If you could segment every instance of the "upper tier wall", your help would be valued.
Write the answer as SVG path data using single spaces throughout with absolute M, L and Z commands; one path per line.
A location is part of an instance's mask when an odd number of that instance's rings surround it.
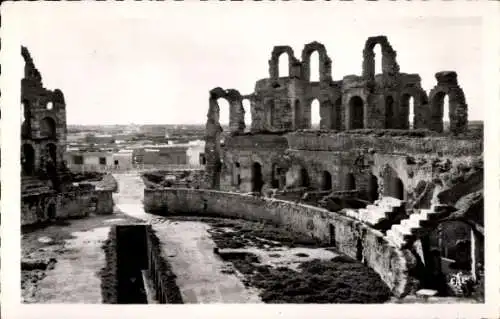
M 476 139 L 464 139 L 434 136 L 426 137 L 390 136 L 380 136 L 364 134 L 344 133 L 329 133 L 311 132 L 295 132 L 286 135 L 290 149 L 305 150 L 342 151 L 357 149 L 372 149 L 380 153 L 393 154 L 428 154 L 439 153 L 445 156 L 454 156 L 452 157 L 481 155 L 483 151 L 483 142 Z
M 308 235 L 322 243 L 334 245 L 341 252 L 356 259 L 361 251 L 366 264 L 379 274 L 381 278 L 393 292 L 397 296 L 404 296 L 412 290 L 414 281 L 409 275 L 409 268 L 413 267 L 413 257 L 408 251 L 399 249 L 389 244 L 382 233 L 354 219 L 316 207 L 269 198 L 255 197 L 234 193 L 195 189 L 166 188 L 159 190 L 145 189 L 144 194 L 144 207 L 146 211 L 159 214 L 178 213 L 200 215 L 217 215 L 233 218 L 241 218 L 256 221 L 264 221 L 283 226 L 291 231 Z

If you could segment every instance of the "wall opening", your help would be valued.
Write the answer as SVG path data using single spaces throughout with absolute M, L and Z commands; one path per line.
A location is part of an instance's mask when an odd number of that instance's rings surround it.
M 323 190 L 331 190 L 332 188 L 332 178 L 331 174 L 327 171 L 323 171 L 322 175 L 321 188 Z
M 368 186 L 368 197 L 369 201 L 373 202 L 378 199 L 379 195 L 378 188 L 378 181 L 377 177 L 372 174 L 370 174 Z
M 52 203 L 48 205 L 47 210 L 47 218 L 50 220 L 54 220 L 56 217 L 56 205 L 53 203 Z
M 289 58 L 288 54 L 284 53 L 282 53 L 278 58 L 278 77 L 288 77 L 289 75 Z
M 394 100 L 392 96 L 386 96 L 385 101 L 385 128 L 389 129 L 394 128 Z
M 272 188 L 279 188 L 279 180 L 280 170 L 279 166 L 275 163 L 272 164 L 271 180 L 271 184 Z
M 29 144 L 24 144 L 23 146 L 22 144 L 21 155 L 21 162 L 22 172 L 26 175 L 31 175 L 34 173 L 35 161 L 35 152 L 33 147 Z
M 414 98 L 411 96 L 410 95 L 408 102 L 408 113 L 409 129 L 414 129 L 415 127 L 414 120 L 415 122 Z
M 259 194 L 262 190 L 263 184 L 262 171 L 261 164 L 257 162 L 254 162 L 252 166 L 252 192 L 259 192 Z
M 248 132 L 251 130 L 252 124 L 252 123 L 251 102 L 247 99 L 243 99 L 242 103 L 244 112 L 244 119 L 245 127 L 245 131 Z
M 405 194 L 404 189 L 404 185 L 402 181 L 399 177 L 397 173 L 392 167 L 389 166 L 384 169 L 384 196 L 387 196 L 399 199 L 404 200 Z
M 276 120 L 275 121 L 276 114 L 275 105 L 273 100 L 268 100 L 267 103 L 267 107 L 269 114 L 269 123 L 271 127 L 274 127 L 276 123 L 275 124 Z
M 310 182 L 309 175 L 306 168 L 301 168 L 300 171 L 300 185 L 303 187 L 308 187 L 310 186 Z
M 449 132 L 450 130 L 450 125 L 451 121 L 450 116 L 450 110 L 449 99 L 448 95 L 445 95 L 443 98 L 443 131 L 445 132 Z
M 55 144 L 51 143 L 50 143 L 46 145 L 47 153 L 49 158 L 52 162 L 55 165 L 57 162 L 57 147 Z
M 296 98 L 294 105 L 294 119 L 295 129 L 300 129 L 301 127 L 302 117 L 300 101 L 297 99 Z
M 219 107 L 219 122 L 222 127 L 226 129 L 229 124 L 230 118 L 230 105 L 228 101 L 224 98 L 220 98 L 216 100 Z
M 362 129 L 364 126 L 364 103 L 361 97 L 357 96 L 353 96 L 350 100 L 349 102 L 350 116 L 350 129 Z
M 313 129 L 319 129 L 320 125 L 321 118 L 320 111 L 320 104 L 318 100 L 319 99 L 314 99 L 311 103 L 311 122 L 310 127 Z
M 355 190 L 356 188 L 356 186 L 354 174 L 350 173 L 348 173 L 345 178 L 345 181 L 344 190 Z
M 335 230 L 335 225 L 331 224 L 329 224 L 330 241 L 330 246 L 332 247 L 336 247 Z
M 55 120 L 49 117 L 46 117 L 41 120 L 40 125 L 40 134 L 42 138 L 56 139 L 57 138 L 56 131 L 56 124 Z
M 320 62 L 319 55 L 318 51 L 313 51 L 310 55 L 309 61 L 311 62 L 309 63 L 310 69 L 310 82 L 319 82 L 320 80 Z
M 373 49 L 374 57 L 374 74 L 381 74 L 383 73 L 382 64 L 382 53 L 381 44 L 377 43 L 374 47 Z
M 46 109 L 48 110 L 52 110 L 53 108 L 53 103 L 49 101 L 46 105 Z
M 235 162 L 233 165 L 233 185 L 235 186 L 239 186 L 241 183 L 240 167 L 240 163 L 239 162 Z

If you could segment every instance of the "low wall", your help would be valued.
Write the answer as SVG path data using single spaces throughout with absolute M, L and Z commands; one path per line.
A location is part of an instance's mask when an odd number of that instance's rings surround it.
M 165 188 L 161 190 L 153 190 L 145 189 L 144 194 L 144 207 L 147 212 L 165 215 L 171 214 L 216 215 L 227 217 L 269 222 L 285 227 L 291 231 L 307 235 L 321 243 L 335 246 L 340 252 L 364 262 L 368 266 L 375 270 L 396 296 L 401 297 L 412 291 L 415 282 L 409 275 L 409 271 L 413 268 L 414 260 L 409 252 L 403 251 L 389 244 L 382 233 L 352 218 L 317 207 L 269 198 L 249 196 L 240 194 L 207 190 Z
M 21 209 L 21 226 L 32 225 L 45 222 L 51 219 L 57 219 L 76 218 L 88 216 L 90 213 L 103 214 L 111 214 L 113 211 L 114 204 L 111 190 L 91 190 L 87 191 L 79 191 L 60 193 L 55 193 L 51 192 L 35 194 L 27 194 L 22 196 Z
M 130 283 L 130 277 L 138 278 L 141 271 L 145 270 L 154 287 L 155 294 L 154 299 L 161 304 L 169 303 L 176 304 L 182 304 L 183 302 L 181 294 L 170 266 L 162 254 L 160 241 L 152 229 L 151 225 L 138 224 L 136 225 L 116 225 L 111 228 L 108 239 L 103 246 L 106 257 L 106 265 L 100 272 L 103 303 L 108 304 L 139 303 L 146 303 L 146 296 L 140 294 L 141 287 L 127 287 Z

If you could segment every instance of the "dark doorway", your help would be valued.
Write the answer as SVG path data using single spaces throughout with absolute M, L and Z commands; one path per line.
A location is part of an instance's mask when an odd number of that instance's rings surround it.
M 302 118 L 300 101 L 297 99 L 296 101 L 295 99 L 294 110 L 294 119 L 295 129 L 300 129 L 301 127 L 301 120 Z
M 52 161 L 55 166 L 57 162 L 57 148 L 55 144 L 50 143 L 46 145 L 47 151 L 50 160 Z
M 281 171 L 277 164 L 273 164 L 272 166 L 271 179 L 271 184 L 272 188 L 279 188 L 279 180 Z
M 23 173 L 27 175 L 31 175 L 34 173 L 35 157 L 35 152 L 33 148 L 30 144 L 25 144 L 22 146 L 21 155 L 21 164 Z
M 330 237 L 330 246 L 332 247 L 336 247 L 335 226 L 332 224 L 329 225 Z
M 56 124 L 55 120 L 49 117 L 48 117 L 41 119 L 40 126 L 40 133 L 43 138 L 55 139 L 57 138 L 56 129 Z
M 404 187 L 403 183 L 400 178 L 396 178 L 393 183 L 394 183 L 394 197 L 398 198 L 396 199 L 404 200 Z
M 322 178 L 322 184 L 321 186 L 322 190 L 331 190 L 332 188 L 332 178 L 331 174 L 327 171 L 323 171 Z
M 350 116 L 350 125 L 349 129 L 362 129 L 364 126 L 364 103 L 361 97 L 357 96 L 353 96 L 350 100 L 349 102 Z
M 301 186 L 304 187 L 308 187 L 310 186 L 310 182 L 308 173 L 306 169 L 305 168 L 301 168 L 300 172 L 300 176 Z
M 344 189 L 347 190 L 354 190 L 356 189 L 356 185 L 354 175 L 351 173 L 346 174 L 345 185 Z
M 378 181 L 377 177 L 372 174 L 370 174 L 368 188 L 368 197 L 369 201 L 373 202 L 373 201 L 377 200 L 379 196 L 378 191 Z
M 261 192 L 263 185 L 262 175 L 262 171 L 260 163 L 254 162 L 252 168 L 252 192 Z
M 47 209 L 47 216 L 49 220 L 54 220 L 56 217 L 56 208 L 55 204 L 52 203 L 51 205 L 50 203 Z

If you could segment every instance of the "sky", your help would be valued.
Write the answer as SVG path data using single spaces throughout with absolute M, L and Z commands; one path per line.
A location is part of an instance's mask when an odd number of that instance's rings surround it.
M 401 72 L 421 74 L 423 87 L 427 92 L 436 84 L 434 73 L 444 70 L 455 70 L 458 74 L 458 80 L 466 95 L 470 120 L 483 120 L 482 19 L 472 14 L 456 14 L 458 8 L 447 6 L 447 16 L 419 16 L 410 10 L 391 12 L 389 17 L 381 6 L 335 6 L 333 2 L 294 4 L 270 4 L 262 5 L 214 4 L 188 1 L 184 3 L 166 1 L 160 5 L 130 9 L 126 6 L 101 6 L 61 5 L 27 6 L 22 13 L 25 22 L 19 32 L 19 43 L 28 47 L 36 65 L 42 75 L 44 86 L 49 89 L 61 88 L 66 98 L 68 124 L 205 124 L 208 108 L 208 93 L 213 87 L 234 88 L 245 94 L 252 93 L 257 80 L 268 77 L 268 62 L 274 45 L 291 45 L 298 59 L 305 44 L 314 41 L 323 42 L 332 61 L 332 75 L 334 80 L 340 80 L 344 75 L 361 74 L 363 46 L 368 36 L 386 35 L 396 52 Z M 370 12 L 379 12 L 377 19 L 367 17 Z M 227 116 L 228 112 L 222 111 L 221 122 Z M 381 63 L 377 54 L 377 65 Z

